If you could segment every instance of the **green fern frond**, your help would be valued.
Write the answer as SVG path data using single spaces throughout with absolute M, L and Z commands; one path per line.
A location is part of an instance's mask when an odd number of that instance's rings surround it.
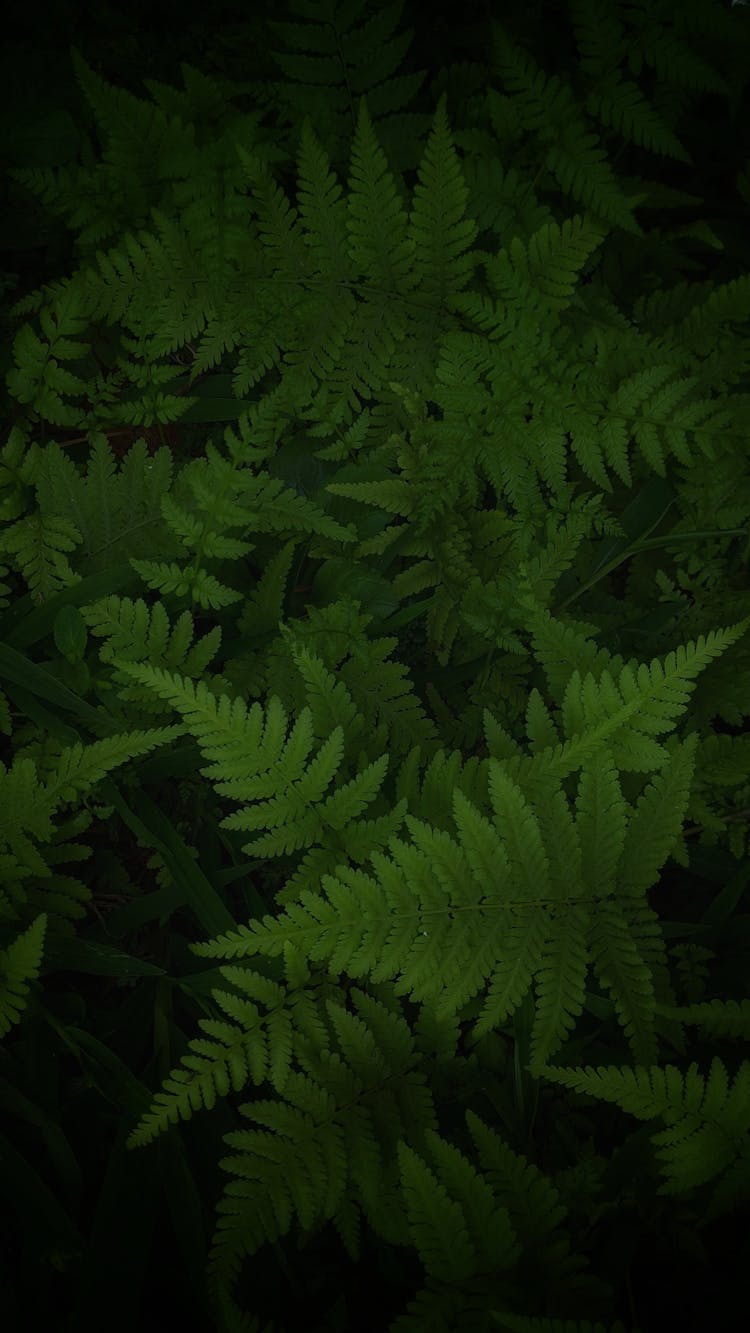
M 356 116 L 352 96 L 366 95 L 373 112 L 397 146 L 403 118 L 394 114 L 405 108 L 424 82 L 424 72 L 397 74 L 413 35 L 399 28 L 403 3 L 391 3 L 371 13 L 362 0 L 327 0 L 320 4 L 294 0 L 291 13 L 306 22 L 272 21 L 269 26 L 287 49 L 268 52 L 285 76 L 284 82 L 258 86 L 259 97 L 282 111 L 286 120 L 308 114 L 328 142 L 337 144 L 349 139 Z
M 487 760 L 487 786 L 481 789 L 480 802 L 490 799 L 493 815 L 489 821 L 456 785 L 458 770 L 440 777 L 441 790 L 453 789 L 454 817 L 460 840 L 408 815 L 412 845 L 391 837 L 389 860 L 378 851 L 370 856 L 377 879 L 339 864 L 334 874 L 320 875 L 326 896 L 305 890 L 284 917 L 255 922 L 208 945 L 193 946 L 207 956 L 244 956 L 257 952 L 273 955 L 291 940 L 311 958 L 329 957 L 331 966 L 381 981 L 400 973 L 395 990 L 435 1005 L 440 1013 L 454 1012 L 491 982 L 476 1029 L 477 1038 L 514 1011 L 536 976 L 538 997 L 534 1059 L 539 1062 L 562 1041 L 582 1007 L 589 951 L 601 981 L 611 992 L 625 1033 L 642 1062 L 655 1058 L 655 1000 L 653 967 L 663 967 L 663 948 L 658 946 L 653 922 L 616 899 L 622 889 L 639 894 L 654 882 L 681 826 L 694 759 L 694 739 L 668 751 L 666 767 L 629 813 L 623 801 L 611 756 L 594 752 L 583 763 L 574 819 L 552 776 L 566 747 L 546 748 L 530 759 Z M 588 896 L 590 916 L 566 903 L 571 874 Z M 585 752 L 591 726 L 600 727 L 596 712 L 583 720 L 568 744 Z M 713 638 L 708 653 L 738 636 L 741 626 Z M 695 668 L 691 651 L 678 653 L 679 669 Z M 420 794 L 429 811 L 438 798 L 438 789 Z M 657 662 L 652 668 L 655 681 L 669 680 Z M 489 912 L 498 930 L 483 927 Z M 565 848 L 566 867 L 561 871 L 558 859 Z M 665 730 L 674 725 L 673 717 L 657 726 Z M 406 791 L 402 774 L 397 790 Z M 645 718 L 653 727 L 653 710 Z
M 14 816 L 18 821 L 18 827 L 35 827 L 34 823 L 26 823 L 25 816 L 44 812 L 44 818 L 62 802 L 68 803 L 90 789 L 115 767 L 152 750 L 156 746 L 170 742 L 184 733 L 185 728 L 179 725 L 148 730 L 121 733 L 87 744 L 79 742 L 66 745 L 50 737 L 43 746 L 33 745 L 25 747 L 17 753 L 9 770 L 0 767 L 0 781 L 7 783 L 2 797 L 9 810 L 0 817 L 0 830 L 4 836 L 14 830 Z M 81 811 L 64 825 L 69 834 L 79 833 L 89 826 L 90 816 Z
M 607 848 L 612 798 L 605 783 L 615 781 L 610 767 L 600 760 L 579 789 L 578 822 L 573 820 L 562 793 L 542 789 L 538 799 L 545 812 L 537 815 L 530 800 L 495 759 L 488 760 L 490 820 L 451 782 L 457 838 L 407 814 L 411 843 L 391 836 L 387 857 L 378 850 L 370 853 L 374 876 L 341 864 L 319 878 L 326 895 L 303 888 L 281 917 L 253 921 L 208 943 L 190 946 L 203 957 L 245 957 L 258 953 L 275 956 L 290 942 L 312 960 L 328 959 L 330 969 L 381 981 L 395 979 L 395 992 L 432 1005 L 439 1016 L 455 1013 L 490 982 L 475 1029 L 477 1039 L 514 1012 L 536 977 L 537 1001 L 533 1043 L 534 1063 L 541 1061 L 563 1041 L 583 1007 L 585 977 L 590 956 L 604 985 L 611 990 L 622 1026 L 640 1056 L 654 1051 L 654 988 L 650 966 L 661 959 L 651 938 L 652 923 L 635 914 L 632 921 L 616 901 L 619 847 Z M 584 864 L 580 842 L 592 839 L 594 852 L 587 857 L 588 907 L 568 902 L 571 881 L 578 890 L 587 884 L 574 867 Z M 550 866 L 568 846 L 570 864 L 551 873 Z M 598 771 L 603 818 L 597 811 L 592 779 Z M 618 817 L 622 842 L 625 821 L 621 810 Z
M 353 277 L 353 270 L 347 252 L 347 209 L 339 183 L 329 168 L 329 161 L 313 130 L 310 120 L 306 117 L 302 127 L 298 160 L 299 183 L 298 188 L 299 213 L 306 230 L 306 243 L 315 259 L 316 268 L 324 280 L 332 285 L 345 282 Z
M 526 732 L 532 752 L 537 752 L 559 743 L 559 733 L 548 709 L 538 689 L 534 688 L 529 695 L 526 712 Z
M 53 440 L 40 455 L 34 479 L 40 512 L 46 519 L 74 524 L 82 542 L 81 558 L 85 558 L 89 572 L 107 568 L 113 561 L 155 551 L 163 541 L 163 524 L 160 511 L 161 500 L 171 485 L 173 463 L 171 451 L 163 446 L 150 456 L 145 441 L 139 437 L 118 465 L 107 437 L 97 431 L 90 434 L 91 446 L 85 473 L 81 473 L 67 453 Z
M 545 318 L 546 326 L 550 328 L 549 315 L 559 315 L 570 304 L 580 272 L 604 237 L 604 231 L 591 219 L 575 216 L 567 219 L 561 225 L 550 221 L 533 234 L 526 245 L 518 236 L 514 236 L 509 246 L 485 264 L 487 275 L 497 294 L 510 306 L 516 317 L 531 313 L 537 318 Z
M 185 610 L 170 629 L 168 614 L 162 602 L 157 602 L 149 608 L 142 599 L 133 600 L 111 595 L 81 608 L 82 617 L 94 635 L 105 640 L 100 650 L 101 662 L 110 663 L 116 658 L 126 661 L 148 661 L 149 665 L 170 670 L 178 670 L 185 676 L 193 679 L 201 677 L 219 649 L 222 629 L 217 625 L 193 644 L 194 628 L 193 617 Z M 118 684 L 119 696 L 156 711 L 167 706 L 154 699 L 153 694 L 128 682 L 116 669 L 112 677 Z
M 291 205 L 283 189 L 277 184 L 265 163 L 238 144 L 237 151 L 244 168 L 246 178 L 253 188 L 254 211 L 257 216 L 258 236 L 263 248 L 263 256 L 270 270 L 275 268 L 285 274 L 300 276 L 307 274 L 310 268 L 310 259 L 304 239 L 304 231 L 296 208 Z
M 306 699 L 310 709 L 316 735 L 327 735 L 337 726 L 349 737 L 357 739 L 363 727 L 363 720 L 343 679 L 327 669 L 322 658 L 297 641 L 288 626 L 282 626 L 281 633 L 288 643 L 294 663 L 304 682 Z
M 358 1013 L 354 1015 L 330 998 L 324 1003 L 331 1035 L 322 1042 L 298 1038 L 295 1049 L 304 1073 L 291 1072 L 284 1085 L 283 1100 L 255 1101 L 240 1107 L 241 1113 L 265 1129 L 245 1129 L 225 1135 L 225 1143 L 236 1152 L 220 1164 L 233 1178 L 226 1187 L 210 1260 L 211 1275 L 228 1284 L 236 1279 L 243 1256 L 255 1253 L 261 1245 L 288 1233 L 295 1217 L 309 1230 L 331 1219 L 355 1261 L 359 1254 L 359 1208 L 390 1243 L 408 1243 L 408 1232 L 399 1205 L 398 1143 L 418 1144 L 427 1130 L 438 1130 L 433 1103 L 410 1031 L 403 1018 L 356 990 L 351 991 Z M 377 1024 L 371 1026 L 369 1016 L 379 1010 Z
M 642 955 L 624 909 L 615 901 L 604 901 L 592 917 L 589 941 L 593 964 L 601 985 L 611 993 L 619 1020 L 636 1060 L 642 1063 L 653 1063 L 658 1055 L 655 1025 L 655 999 L 653 979 L 647 962 Z
M 552 900 L 565 901 L 569 893 L 571 884 L 584 885 L 581 837 L 577 821 L 566 796 L 562 790 L 551 791 L 547 800 L 541 798 L 536 805 L 536 812 L 545 847 L 550 851 L 549 879 L 550 883 L 550 896 Z M 586 884 L 585 894 L 597 897 Z
M 622 77 L 621 65 L 628 53 L 628 41 L 623 23 L 625 14 L 620 4 L 609 4 L 605 10 L 591 0 L 567 0 L 581 57 L 581 69 L 593 82 L 586 99 L 586 110 L 608 128 L 615 128 L 627 140 L 652 151 L 687 162 L 692 161 L 671 128 L 635 83 Z
M 290 991 L 261 973 L 242 968 L 227 966 L 219 969 L 222 978 L 233 986 L 234 990 L 214 988 L 211 993 L 215 1002 L 231 1021 L 201 1018 L 198 1024 L 205 1036 L 192 1038 L 179 1066 L 172 1070 L 153 1100 L 151 1106 L 128 1137 L 127 1148 L 147 1145 L 171 1124 L 190 1119 L 194 1111 L 213 1108 L 217 1098 L 242 1091 L 250 1079 L 257 1086 L 268 1080 L 277 1091 L 282 1092 L 290 1070 L 295 1024 L 308 1033 L 317 1013 L 313 998 L 307 991 Z
M 64 367 L 63 362 L 79 363 L 89 351 L 89 345 L 77 340 L 88 324 L 88 309 L 85 296 L 79 284 L 68 283 L 39 314 L 43 338 L 36 333 L 30 324 L 24 324 L 15 337 L 12 351 L 17 366 L 8 372 L 6 382 L 13 396 L 30 411 L 54 425 L 68 427 L 85 425 L 84 416 L 81 409 L 64 400 L 72 396 L 83 397 L 90 388 L 88 381 Z
M 632 204 L 623 193 L 596 135 L 588 132 L 570 88 L 556 75 L 546 77 L 531 56 L 514 44 L 498 24 L 493 24 L 493 59 L 516 106 L 525 129 L 537 135 L 547 168 L 554 174 L 563 190 L 604 221 L 637 235 L 642 231 L 632 215 Z
M 216 762 L 218 775 L 259 772 L 277 762 L 281 753 L 286 722 L 286 715 L 278 699 L 272 698 L 268 707 L 264 726 L 264 710 L 257 702 L 248 711 L 242 699 L 216 698 L 202 681 L 193 682 L 174 673 L 146 664 L 134 664 L 115 659 L 117 666 L 132 677 L 148 687 L 182 713 L 188 728 L 198 741 L 206 756 Z M 298 743 L 309 720 L 306 716 L 293 734 Z
M 256 531 L 271 532 L 289 530 L 319 534 L 334 541 L 349 542 L 356 540 L 356 531 L 352 525 L 340 524 L 323 511 L 318 504 L 306 496 L 297 493 L 281 481 L 263 473 L 253 478 L 246 470 L 237 477 L 241 507 L 247 510 L 246 522 Z
M 465 215 L 468 193 L 462 178 L 460 165 L 452 142 L 447 118 L 445 97 L 441 97 L 436 111 L 432 129 L 419 170 L 409 221 L 409 234 L 414 246 L 414 278 L 427 299 L 442 307 L 447 297 L 465 288 L 473 272 L 473 257 L 466 253 L 477 235 L 476 223 Z
M 588 1259 L 572 1250 L 570 1234 L 564 1225 L 567 1218 L 567 1210 L 553 1181 L 533 1163 L 515 1151 L 471 1110 L 466 1110 L 466 1122 L 476 1149 L 478 1162 L 498 1204 L 506 1210 L 520 1246 L 527 1282 L 533 1275 L 553 1299 L 555 1290 L 562 1296 L 577 1288 L 583 1293 L 592 1281 L 587 1273 Z
M 520 1254 L 520 1250 L 507 1210 L 498 1204 L 489 1185 L 459 1150 L 436 1134 L 428 1131 L 424 1140 L 435 1165 L 434 1171 L 421 1155 L 404 1143 L 398 1145 L 401 1184 L 411 1237 L 427 1272 L 442 1282 L 463 1283 L 477 1272 L 509 1269 Z
M 679 1018 L 681 1022 L 697 1025 L 709 1035 L 715 1038 L 725 1038 L 737 1040 L 750 1040 L 750 1000 L 726 1000 L 714 999 L 703 1003 L 695 1003 L 679 1007 L 658 1005 L 659 1012 L 663 1012 L 666 1016 Z
M 750 275 L 742 275 L 726 283 L 707 285 L 697 300 L 687 299 L 696 295 L 688 289 L 684 296 L 688 306 L 687 311 L 668 325 L 662 336 L 678 345 L 685 341 L 698 351 L 711 348 L 718 332 L 727 325 L 746 323 L 750 317 Z
M 626 53 L 627 48 L 620 0 L 614 0 L 606 9 L 596 5 L 595 0 L 567 0 L 567 6 L 571 19 L 580 56 L 580 69 L 593 80 L 597 80 L 619 64 Z
M 591 674 L 598 680 L 606 667 L 613 675 L 619 672 L 625 663 L 623 658 L 597 646 L 591 640 L 595 631 L 593 627 L 572 622 L 565 623 L 554 617 L 548 609 L 536 608 L 531 614 L 527 613 L 526 622 L 533 635 L 534 654 L 544 669 L 549 692 L 556 704 L 561 705 L 570 679 L 576 669 L 583 674 Z
M 671 851 L 680 833 L 688 801 L 699 737 L 694 733 L 672 751 L 667 763 L 651 781 L 640 797 L 628 823 L 618 869 L 620 892 L 630 895 L 642 895 L 652 884 Z
M 579 780 L 576 801 L 576 827 L 582 851 L 582 881 L 593 897 L 605 897 L 613 892 L 627 828 L 627 810 L 611 755 L 605 751 L 594 756 L 583 766 Z
M 38 978 L 42 958 L 47 921 L 47 914 L 40 914 L 25 931 L 19 934 L 0 954 L 0 1038 L 5 1036 L 12 1026 L 18 1022 L 28 1001 L 29 984 Z
M 49 775 L 40 795 L 50 812 L 63 803 L 70 803 L 79 795 L 89 791 L 112 769 L 184 734 L 185 728 L 179 725 L 143 731 L 134 731 L 108 737 L 85 746 L 79 742 L 62 749 L 53 772 Z
M 77 527 L 65 518 L 54 515 L 46 515 L 38 510 L 17 521 L 0 534 L 0 550 L 8 554 L 28 585 L 31 596 L 36 603 L 43 604 L 64 588 L 73 586 L 81 579 L 68 562 L 67 555 L 83 540 Z
M 494 759 L 488 761 L 490 795 L 495 816 L 495 827 L 501 829 L 511 869 L 517 877 L 517 888 L 523 898 L 532 900 L 550 895 L 549 859 L 545 849 L 538 821 L 530 805 L 517 785 Z
M 282 616 L 287 585 L 297 542 L 293 539 L 282 544 L 267 562 L 262 574 L 255 584 L 238 616 L 238 628 L 245 642 L 251 642 L 255 639 L 262 640 L 263 636 L 275 633 Z
M 589 961 L 589 948 L 587 939 L 590 924 L 588 911 L 578 906 L 566 909 L 556 921 L 554 930 L 547 939 L 535 976 L 536 1006 L 531 1036 L 531 1067 L 535 1070 L 543 1066 L 564 1041 L 583 1010 L 586 992 L 585 984 Z
M 726 1068 L 718 1057 L 712 1060 L 708 1076 L 701 1075 L 695 1062 L 683 1073 L 673 1065 L 630 1068 L 601 1067 L 572 1070 L 553 1068 L 543 1070 L 543 1076 L 572 1089 L 615 1104 L 641 1120 L 661 1118 L 667 1122 L 667 1128 L 651 1135 L 665 1180 L 658 1193 L 669 1195 L 685 1193 L 701 1185 L 730 1174 L 738 1158 L 745 1159 L 750 1121 L 750 1063 L 742 1062 L 731 1089 Z
M 257 702 L 248 710 L 241 698 L 216 697 L 202 681 L 195 684 L 182 676 L 143 664 L 126 663 L 116 659 L 114 665 L 179 709 L 206 757 L 214 762 L 201 773 L 215 780 L 216 790 L 238 801 L 258 803 L 224 819 L 221 827 L 270 830 L 243 849 L 260 856 L 284 855 L 320 842 L 341 853 L 344 845 L 340 840 L 349 811 L 361 809 L 374 798 L 386 773 L 387 755 L 370 765 L 354 779 L 324 799 L 324 795 L 342 764 L 344 745 L 342 727 L 335 727 L 309 763 L 308 759 L 313 743 L 312 712 L 303 708 L 286 739 L 287 715 L 278 697 L 273 695 L 265 712 Z
M 228 587 L 201 565 L 204 559 L 236 560 L 253 549 L 253 544 L 227 536 L 229 528 L 236 527 L 263 532 L 289 529 L 316 532 L 335 540 L 351 542 L 356 537 L 353 529 L 337 523 L 312 501 L 266 473 L 254 475 L 223 458 L 210 442 L 206 448 L 206 457 L 186 465 L 180 478 L 182 492 L 192 492 L 192 501 L 178 504 L 172 496 L 164 495 L 161 500 L 162 515 L 168 527 L 188 553 L 193 555 L 192 564 L 186 569 L 175 562 L 131 560 L 132 565 L 150 587 L 160 592 L 187 596 L 204 607 L 220 608 L 244 599 L 241 593 Z
M 647 770 L 663 765 L 668 756 L 666 749 L 650 738 L 673 729 L 677 719 L 687 706 L 696 676 L 747 632 L 749 617 L 726 629 L 712 631 L 668 654 L 663 665 L 658 658 L 646 665 L 626 664 L 619 670 L 617 684 L 608 670 L 603 670 L 598 682 L 590 672 L 583 680 L 578 669 L 570 676 L 562 703 L 562 721 L 568 741 L 552 764 L 558 773 L 562 763 L 568 773 L 574 756 L 593 752 L 592 742 L 607 740 L 619 769 Z
M 350 257 L 358 272 L 373 285 L 390 291 L 406 293 L 417 283 L 414 268 L 415 241 L 408 233 L 408 221 L 382 149 L 377 142 L 364 98 L 360 102 L 356 131 L 352 146 L 350 188 L 347 204 L 347 225 Z
M 294 665 L 304 680 L 305 698 L 313 712 L 316 734 L 323 735 L 335 725 L 344 726 L 348 755 L 356 755 L 358 745 L 365 743 L 368 755 L 379 749 L 401 755 L 417 743 L 430 755 L 438 745 L 437 730 L 414 690 L 404 664 L 385 660 L 399 643 L 396 637 L 371 639 L 366 631 L 372 617 L 347 611 L 345 602 L 341 600 L 322 608 L 310 607 L 308 619 L 292 629 L 282 625 L 280 633 L 288 648 Z
M 670 128 L 652 105 L 647 101 L 638 85 L 630 80 L 623 80 L 615 75 L 599 81 L 586 98 L 586 110 L 607 128 L 614 128 L 627 140 L 651 151 L 690 164 L 693 160 Z
M 701 382 L 698 376 L 675 376 L 674 365 L 651 366 L 632 375 L 622 382 L 608 404 L 607 415 L 612 422 L 624 421 L 648 463 L 659 476 L 666 476 L 664 452 L 672 452 L 683 463 L 691 463 L 688 433 L 694 436 L 703 453 L 712 457 L 712 436 L 718 441 L 722 427 L 726 425 L 727 416 L 724 407 L 709 399 L 695 399 L 692 395 Z
M 80 234 L 79 244 L 85 252 L 104 239 L 121 233 L 124 216 L 137 224 L 148 220 L 150 207 L 159 201 L 158 183 L 169 181 L 170 169 L 190 147 L 192 136 L 180 119 L 125 89 L 115 87 L 95 72 L 76 48 L 72 48 L 72 63 L 76 79 L 95 119 L 104 150 L 104 161 L 93 170 L 83 170 L 75 181 L 63 176 L 63 181 L 79 188 L 70 190 L 67 208 L 72 214 L 71 222 Z
M 30 427 L 15 425 L 10 428 L 7 440 L 0 452 L 0 519 L 4 523 L 11 523 L 22 515 L 29 506 L 29 489 L 33 483 L 38 464 L 39 446 L 35 443 L 29 444 Z
M 221 609 L 242 600 L 242 594 L 227 587 L 205 569 L 184 571 L 178 564 L 145 560 L 131 560 L 132 567 L 140 575 L 147 587 L 161 594 L 173 594 L 180 597 L 189 596 L 192 602 L 206 609 Z
M 628 50 L 628 64 L 633 75 L 639 75 L 645 62 L 654 71 L 660 80 L 698 92 L 711 92 L 726 95 L 728 89 L 725 81 L 696 50 L 696 34 L 691 32 L 687 22 L 675 25 L 673 11 L 666 5 L 653 6 L 646 0 L 630 0 L 627 12 L 630 28 Z M 712 6 L 709 15 L 704 10 L 698 26 L 698 34 L 706 22 L 719 24 L 724 16 L 723 11 Z M 686 6 L 686 19 L 692 8 Z M 692 14 L 694 19 L 697 11 L 693 5 Z
M 517 226 L 522 235 L 529 236 L 551 220 L 550 209 L 540 202 L 522 171 L 501 161 L 495 154 L 497 145 L 490 139 L 486 155 L 466 154 L 462 162 L 462 173 L 469 191 L 468 214 L 474 218 L 481 231 L 491 231 L 502 239 Z M 493 88 L 486 93 L 490 115 L 494 106 L 501 102 L 509 120 L 514 120 L 511 99 L 500 97 Z M 456 130 L 453 135 L 461 148 L 467 148 L 468 132 Z M 477 255 L 478 263 L 483 256 Z
M 90 826 L 92 816 L 84 809 L 68 816 L 61 825 L 54 827 L 51 816 L 66 798 L 57 783 L 60 768 L 82 757 L 53 742 L 45 754 L 30 746 L 32 753 L 18 752 L 8 770 L 0 762 L 0 868 L 3 888 L 0 892 L 0 914 L 5 919 L 16 921 L 22 908 L 73 920 L 85 917 L 85 906 L 91 899 L 91 889 L 77 878 L 59 873 L 56 866 L 65 861 L 83 861 L 91 855 L 91 848 L 72 840 Z M 86 789 L 90 778 L 80 770 L 74 777 Z

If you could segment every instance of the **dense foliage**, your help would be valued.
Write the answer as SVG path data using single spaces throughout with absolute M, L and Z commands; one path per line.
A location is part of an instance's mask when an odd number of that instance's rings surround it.
M 750 1195 L 750 917 L 744 909 L 750 805 L 750 276 L 746 270 L 750 159 L 743 103 L 750 77 L 750 13 L 714 0 L 576 0 L 436 15 L 428 33 L 397 3 L 290 0 L 285 15 L 219 23 L 203 55 L 157 77 L 78 36 L 56 58 L 71 80 L 5 115 L 21 132 L 5 176 L 19 264 L 4 276 L 7 433 L 0 455 L 0 1186 L 14 1215 L 1 1255 L 8 1328 L 137 1329 L 475 1331 L 583 1333 L 731 1326 L 744 1287 Z

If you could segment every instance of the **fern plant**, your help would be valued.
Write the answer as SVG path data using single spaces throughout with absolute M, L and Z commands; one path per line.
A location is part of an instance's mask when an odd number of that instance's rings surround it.
M 331 1253 L 355 1275 L 377 1247 L 380 1284 L 396 1294 L 380 1325 L 394 1330 L 613 1329 L 639 1325 L 616 1223 L 711 1246 L 711 1226 L 748 1203 L 748 1061 L 730 1062 L 748 1033 L 742 898 L 748 790 L 748 394 L 750 278 L 724 256 L 718 280 L 700 265 L 701 246 L 720 252 L 730 231 L 692 216 L 706 145 L 695 128 L 707 95 L 734 126 L 747 78 L 748 25 L 710 0 L 674 6 L 572 1 L 549 18 L 559 44 L 532 41 L 533 10 L 487 24 L 483 48 L 426 76 L 409 65 L 400 7 L 295 1 L 274 21 L 262 75 L 242 87 L 184 65 L 181 90 L 146 79 L 147 96 L 116 86 L 74 49 L 71 70 L 85 103 L 77 162 L 15 168 L 14 180 L 72 232 L 74 264 L 18 301 L 6 383 L 16 414 L 0 456 L 0 725 L 7 758 L 0 764 L 0 1102 L 44 1132 L 72 1215 L 81 1196 L 74 1151 L 48 1127 L 53 1093 L 33 1087 L 38 1051 L 62 1043 L 83 1072 L 57 1119 L 91 1094 L 118 1109 L 109 1189 L 117 1195 L 139 1171 L 139 1209 L 160 1156 L 173 1225 L 205 1327 L 255 1333 L 272 1310 L 266 1271 L 327 1273 Z M 8 1151 L 19 1198 L 55 1199 L 20 1140 Z M 76 1266 L 76 1224 L 53 1207 L 48 1264 Z M 212 1244 L 203 1245 L 199 1196 L 219 1167 L 225 1179 Z M 343 1280 L 314 1328 L 364 1325 Z M 97 1018 L 63 982 L 76 968 L 106 984 Z M 163 444 L 152 454 L 140 436 L 118 462 L 109 435 L 154 426 Z M 106 1249 L 113 1211 L 103 1195 L 91 1244 Z M 92 1299 L 81 1281 L 69 1325 L 84 1328 Z M 108 1008 L 110 983 L 135 991 Z M 625 1138 L 605 1159 L 603 1133 Z

